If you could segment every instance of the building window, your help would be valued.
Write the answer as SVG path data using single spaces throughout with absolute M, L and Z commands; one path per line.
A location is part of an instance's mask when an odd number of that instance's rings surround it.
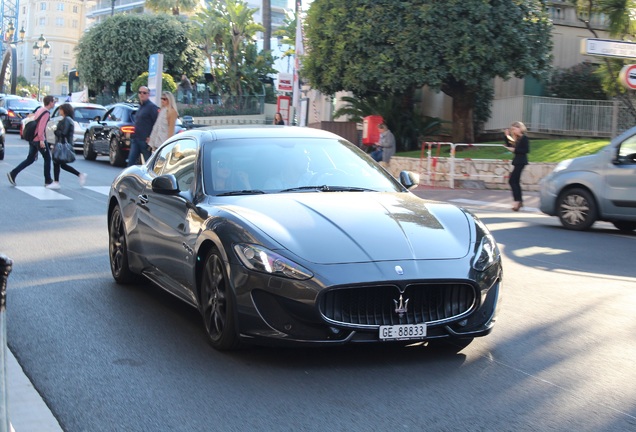
M 72 8 L 72 12 L 76 14 L 79 12 L 79 9 L 77 5 L 74 5 Z
M 56 8 L 57 11 L 64 11 L 64 4 L 62 3 L 57 3 Z
M 51 75 L 51 69 L 50 64 L 47 63 L 43 72 L 43 76 L 48 77 L 52 76 Z
M 66 44 L 64 44 L 63 47 L 63 54 L 65 55 L 69 55 L 70 53 L 70 45 Z
M 63 95 L 67 95 L 69 93 L 67 85 L 64 85 L 64 83 L 61 87 L 61 94 Z
M 69 70 L 69 65 L 67 64 L 63 64 L 62 67 L 62 71 L 64 75 L 68 74 Z
M 46 4 L 45 2 L 41 2 L 40 5 L 40 10 L 42 11 L 46 11 L 47 7 L 46 9 Z
M 46 24 L 46 18 L 44 17 L 40 17 L 39 20 L 39 25 L 41 26 L 45 26 Z
M 57 17 L 56 20 L 56 26 L 61 27 L 65 26 L 64 25 L 64 18 L 60 17 Z
M 78 20 L 73 20 L 72 23 L 72 28 L 78 28 Z

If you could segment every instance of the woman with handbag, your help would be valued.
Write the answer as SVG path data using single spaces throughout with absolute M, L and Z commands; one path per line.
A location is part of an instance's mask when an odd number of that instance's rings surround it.
M 53 167 L 54 181 L 46 188 L 53 189 L 60 189 L 61 187 L 59 180 L 61 169 L 77 176 L 79 179 L 80 187 L 84 185 L 86 180 L 87 174 L 78 172 L 77 170 L 68 164 L 75 160 L 73 147 L 74 125 L 74 108 L 68 103 L 64 103 L 59 107 L 58 112 L 62 115 L 62 119 L 58 123 L 55 131 L 56 141 L 53 151 Z

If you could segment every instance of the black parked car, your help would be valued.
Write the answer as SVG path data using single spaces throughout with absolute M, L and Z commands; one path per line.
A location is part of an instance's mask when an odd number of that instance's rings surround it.
M 135 130 L 134 124 L 135 116 L 139 105 L 130 103 L 119 103 L 109 106 L 101 121 L 90 123 L 87 128 L 84 136 L 83 155 L 86 160 L 95 160 L 98 155 L 108 155 L 110 164 L 114 166 L 126 166 L 126 162 L 130 149 L 130 139 Z M 181 126 L 181 122 L 178 118 L 174 133 L 182 132 L 185 129 Z
M 167 140 L 145 164 L 126 168 L 112 183 L 108 205 L 109 255 L 112 274 L 117 283 L 132 283 L 143 277 L 200 310 L 209 340 L 216 349 L 235 349 L 241 342 L 284 343 L 311 346 L 355 343 L 450 344 L 450 349 L 462 349 L 474 338 L 489 334 L 494 325 L 503 272 L 498 246 L 485 224 L 470 212 L 452 205 L 421 199 L 407 189 L 417 185 L 417 175 L 403 171 L 398 181 L 355 145 L 330 132 L 310 128 L 244 127 L 190 129 Z
M 11 95 L 2 95 L 0 98 L 0 115 L 4 127 L 6 131 L 13 130 L 20 132 L 22 120 L 41 106 L 40 102 L 34 99 Z
M 117 103 L 110 107 L 99 122 L 90 123 L 86 130 L 84 137 L 83 152 L 85 160 L 95 160 L 98 155 L 108 155 L 110 164 L 114 166 L 125 166 L 127 157 L 130 150 L 130 140 L 131 136 L 134 132 L 134 119 L 138 106 L 137 104 L 123 103 Z

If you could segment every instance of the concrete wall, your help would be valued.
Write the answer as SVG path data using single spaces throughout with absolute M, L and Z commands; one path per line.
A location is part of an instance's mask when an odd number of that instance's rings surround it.
M 501 160 L 455 159 L 454 166 L 454 188 L 467 188 L 484 186 L 488 189 L 509 189 L 508 180 L 512 167 L 509 161 Z M 420 184 L 443 187 L 451 187 L 451 165 L 450 158 L 430 158 L 430 163 L 428 158 L 419 159 L 395 156 L 390 160 L 389 170 L 393 176 L 398 177 L 400 171 L 406 170 L 420 174 Z M 539 191 L 539 181 L 554 169 L 557 163 L 531 163 L 522 171 L 521 183 L 522 189 L 530 191 Z

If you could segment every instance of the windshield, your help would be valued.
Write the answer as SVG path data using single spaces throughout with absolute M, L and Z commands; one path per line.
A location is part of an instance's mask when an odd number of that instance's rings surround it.
M 8 109 L 17 110 L 32 111 L 42 105 L 36 100 L 28 99 L 6 99 L 6 106 Z
M 284 137 L 286 138 L 234 139 L 221 140 L 207 143 L 204 148 L 204 162 L 203 173 L 206 192 L 213 195 L 224 194 L 234 191 L 245 191 L 273 193 L 301 192 L 372 191 L 403 191 L 402 186 L 373 161 L 370 157 L 355 146 L 343 140 L 322 138 Z
M 106 108 L 92 107 L 78 107 L 74 109 L 74 119 L 78 122 L 82 123 L 83 122 L 88 122 L 93 120 L 97 117 L 102 118 L 106 111 Z

